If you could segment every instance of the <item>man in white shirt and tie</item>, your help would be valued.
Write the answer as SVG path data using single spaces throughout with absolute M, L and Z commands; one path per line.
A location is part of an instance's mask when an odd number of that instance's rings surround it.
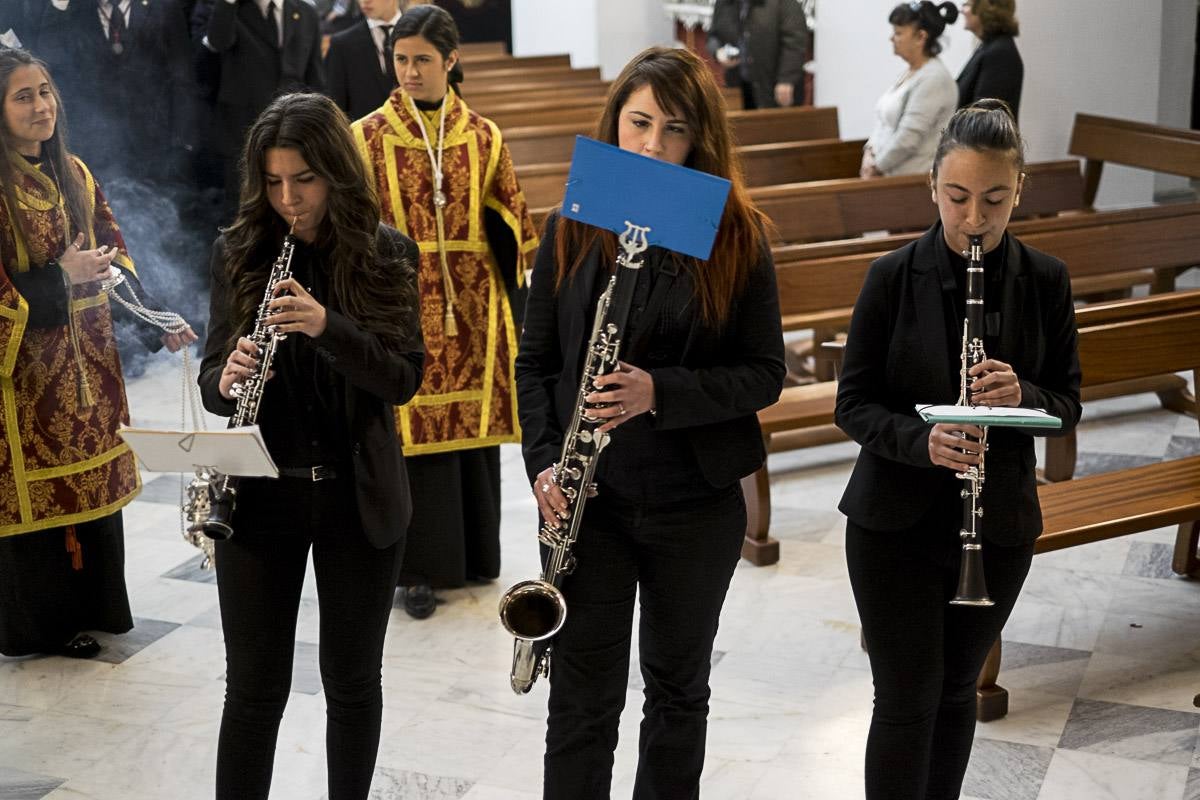
M 391 54 L 388 45 L 390 31 L 400 18 L 399 0 L 358 0 L 364 16 L 360 22 L 332 37 L 325 61 L 329 96 L 354 120 L 364 117 L 383 105 L 396 84 Z

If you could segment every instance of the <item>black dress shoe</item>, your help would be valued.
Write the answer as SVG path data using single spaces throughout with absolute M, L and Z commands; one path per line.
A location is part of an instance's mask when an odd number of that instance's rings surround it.
M 436 609 L 436 598 L 430 585 L 425 584 L 403 587 L 405 611 L 414 619 L 424 619 L 430 617 Z
M 79 634 L 59 649 L 58 654 L 65 657 L 81 659 L 93 658 L 101 652 L 101 644 L 88 634 Z

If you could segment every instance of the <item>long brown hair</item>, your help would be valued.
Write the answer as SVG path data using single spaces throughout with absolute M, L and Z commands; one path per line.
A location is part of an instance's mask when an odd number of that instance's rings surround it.
M 329 250 L 330 285 L 335 307 L 367 330 L 380 336 L 385 346 L 396 351 L 414 334 L 399 324 L 416 305 L 415 264 L 402 262 L 398 253 L 379 252 L 376 243 L 381 207 L 352 139 L 348 119 L 332 100 L 322 95 L 296 93 L 276 98 L 249 129 L 241 160 L 242 183 L 238 213 L 232 225 L 224 230 L 226 263 L 232 295 L 230 350 L 236 346 L 237 337 L 252 327 L 269 272 L 287 228 L 269 203 L 264 172 L 267 149 L 275 148 L 295 149 L 314 173 L 330 183 L 326 214 L 317 235 L 316 244 Z
M 769 221 L 749 200 L 722 96 L 707 66 L 689 50 L 653 47 L 641 52 L 625 67 L 610 88 L 594 138 L 617 146 L 619 115 L 633 91 L 650 85 L 656 102 L 666 113 L 684 118 L 692 137 L 692 149 L 684 165 L 731 181 L 731 187 L 711 255 L 707 261 L 676 255 L 689 268 L 704 322 L 720 327 L 728 316 L 732 302 L 743 290 L 752 266 L 760 260 L 767 247 L 766 232 Z M 598 244 L 610 264 L 614 263 L 617 246 L 615 234 L 560 217 L 555 234 L 556 287 L 575 272 L 593 247 Z
M 21 67 L 32 66 L 40 68 L 49 84 L 56 106 L 56 120 L 53 134 L 42 146 L 42 154 L 63 198 L 70 227 L 67 237 L 67 244 L 80 232 L 88 231 L 92 222 L 91 203 L 81 176 L 68 150 L 66 114 L 59 91 L 45 63 L 24 50 L 0 47 L 0 105 L 7 103 L 9 87 L 13 73 Z M 0 145 L 4 149 L 0 156 L 0 184 L 10 212 L 14 233 L 28 243 L 29 236 L 23 225 L 18 209 L 16 186 L 19 178 L 13 159 L 21 157 L 7 124 L 0 124 Z

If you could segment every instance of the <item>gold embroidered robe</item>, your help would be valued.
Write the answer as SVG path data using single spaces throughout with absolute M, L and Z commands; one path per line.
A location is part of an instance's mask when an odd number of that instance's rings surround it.
M 443 211 L 446 257 L 456 298 L 453 305 L 458 335 L 448 335 L 445 327 L 446 294 L 439 254 L 431 162 L 420 130 L 423 123 L 436 154 L 441 111 L 414 117 L 406 95 L 398 88 L 378 110 L 353 124 L 354 137 L 380 196 L 383 220 L 416 241 L 421 253 L 418 275 L 422 326 L 426 351 L 423 384 L 418 394 L 407 404 L 396 409 L 397 426 L 406 456 L 439 453 L 520 441 L 516 406 L 514 364 L 517 348 L 517 333 L 504 280 L 485 234 L 484 210 L 497 212 L 516 240 L 516 274 L 507 277 L 519 287 L 539 242 L 508 152 L 497 125 L 470 110 L 464 100 L 452 92 L 448 94 L 443 155 L 444 189 L 448 202 Z
M 72 286 L 70 308 L 78 344 L 72 342 L 72 325 L 43 328 L 28 328 L 29 307 L 8 276 L 39 267 L 63 252 L 68 242 L 66 210 L 55 183 L 37 167 L 19 158 L 13 162 L 18 171 L 17 210 L 30 234 L 28 243 L 20 237 L 7 202 L 0 203 L 0 439 L 0 537 L 95 520 L 113 513 L 134 499 L 141 485 L 133 454 L 116 433 L 120 423 L 128 424 L 129 415 L 108 300 L 97 281 Z M 110 209 L 98 185 L 81 161 L 73 161 L 84 181 L 94 218 L 86 236 L 85 249 L 108 245 L 120 250 L 113 263 L 123 270 L 136 274 Z M 81 368 L 94 405 L 80 404 Z

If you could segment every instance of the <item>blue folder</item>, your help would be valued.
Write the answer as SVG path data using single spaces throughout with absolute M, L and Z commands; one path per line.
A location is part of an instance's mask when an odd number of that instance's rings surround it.
M 578 135 L 562 207 L 562 216 L 622 234 L 627 222 L 651 228 L 647 235 L 649 243 L 705 260 L 710 254 L 731 184 L 725 179 L 637 154 Z

